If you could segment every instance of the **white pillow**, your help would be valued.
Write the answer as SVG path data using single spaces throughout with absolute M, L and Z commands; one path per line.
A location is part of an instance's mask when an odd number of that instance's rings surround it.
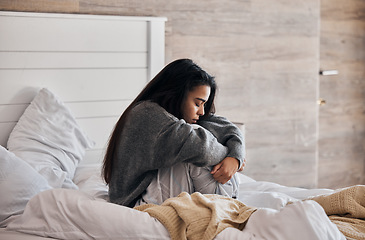
M 100 198 L 108 201 L 109 200 L 108 191 L 108 187 L 105 183 L 101 175 L 101 170 L 102 168 L 100 164 L 89 164 L 87 165 L 86 164 L 79 166 L 76 170 L 75 175 L 73 179 L 73 181 L 78 187 L 80 191 L 87 193 L 87 194 L 96 198 Z
M 0 222 L 15 214 L 21 214 L 30 198 L 31 198 L 40 192 L 51 188 L 44 177 L 37 172 L 28 164 L 0 145 L 0 218 Z
M 69 110 L 59 98 L 45 88 L 40 91 L 27 108 L 10 134 L 7 145 L 8 149 L 13 152 L 19 157 L 30 164 L 36 170 L 47 179 L 49 185 L 55 188 L 78 188 L 72 181 L 77 165 L 81 161 L 85 154 L 85 150 L 93 146 L 93 143 L 84 133 Z

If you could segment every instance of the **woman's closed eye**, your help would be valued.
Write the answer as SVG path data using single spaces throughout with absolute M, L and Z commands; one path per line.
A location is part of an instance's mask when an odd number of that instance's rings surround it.
M 204 106 L 205 108 L 206 102 L 207 101 L 200 101 L 202 102 L 197 102 L 194 104 L 198 107 Z
M 204 103 L 197 103 L 195 104 L 197 108 L 198 107 L 201 108 L 199 107 L 204 107 L 207 105 Z

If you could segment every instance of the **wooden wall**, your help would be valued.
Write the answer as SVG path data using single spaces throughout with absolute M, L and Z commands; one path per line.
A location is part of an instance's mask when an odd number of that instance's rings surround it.
M 319 186 L 332 187 L 343 187 L 358 183 L 365 184 L 365 85 L 365 1 L 357 0 L 321 0 L 321 7 L 320 67 L 325 70 L 330 69 L 337 69 L 340 74 L 333 76 L 320 76 L 320 96 L 326 100 L 326 104 L 320 107 L 319 122 Z
M 233 121 L 245 122 L 248 158 L 245 173 L 255 179 L 271 181 L 290 186 L 317 187 L 319 179 L 322 187 L 337 187 L 329 182 L 323 181 L 333 169 L 326 166 L 322 156 L 327 151 L 321 151 L 318 147 L 319 121 L 319 109 L 317 103 L 320 87 L 332 89 L 333 86 L 320 85 L 318 72 L 320 67 L 320 45 L 326 44 L 320 40 L 321 7 L 320 0 L 232 0 L 228 1 L 214 0 L 203 1 L 189 0 L 177 0 L 173 1 L 163 0 L 150 1 L 134 0 L 61 0 L 57 1 L 45 0 L 1 0 L 0 10 L 79 13 L 90 14 L 134 15 L 163 16 L 168 18 L 166 25 L 166 63 L 178 58 L 186 57 L 194 59 L 197 63 L 215 75 L 220 89 L 217 101 L 218 114 L 226 116 Z M 360 134 L 353 134 L 359 142 L 354 143 L 354 149 L 364 149 L 364 136 Z M 345 84 L 349 89 L 354 86 L 360 86 L 364 89 L 361 79 L 357 78 L 352 85 Z M 364 157 L 351 159 L 363 168 Z M 327 132 L 331 134 L 332 128 L 320 128 L 322 136 Z M 359 183 L 365 179 L 352 178 L 348 183 Z M 326 137 L 322 137 L 319 146 L 328 145 Z M 341 173 L 340 167 L 338 174 L 347 174 L 347 169 Z M 354 69 L 361 64 L 350 65 Z M 358 107 L 364 108 L 364 100 Z M 351 0 L 355 5 L 361 1 Z M 355 131 L 365 128 L 358 126 Z M 342 139 L 341 132 L 337 138 Z M 364 153 L 359 151 L 357 157 Z M 360 53 L 352 51 L 355 55 Z

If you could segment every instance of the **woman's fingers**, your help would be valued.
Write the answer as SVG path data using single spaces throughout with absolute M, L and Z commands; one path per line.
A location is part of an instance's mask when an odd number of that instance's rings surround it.
M 214 166 L 212 171 L 213 177 L 215 180 L 223 184 L 224 184 L 231 179 L 236 172 L 238 168 L 239 164 L 239 162 L 237 159 L 230 157 L 226 157 L 222 162 Z

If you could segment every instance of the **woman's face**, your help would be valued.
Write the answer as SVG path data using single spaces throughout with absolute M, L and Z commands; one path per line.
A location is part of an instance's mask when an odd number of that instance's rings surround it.
M 199 119 L 199 117 L 204 115 L 204 107 L 210 95 L 210 90 L 211 92 L 210 86 L 204 85 L 194 87 L 191 91 L 189 91 L 182 105 L 182 114 L 183 118 L 186 122 L 191 124 L 196 123 Z

